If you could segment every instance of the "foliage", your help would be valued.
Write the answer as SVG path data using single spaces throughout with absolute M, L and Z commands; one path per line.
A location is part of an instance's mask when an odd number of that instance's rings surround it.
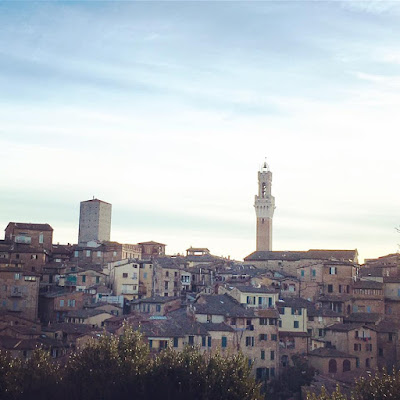
M 132 330 L 129 326 L 125 326 L 123 335 L 119 336 L 103 334 L 99 338 L 91 340 L 84 349 L 71 355 L 65 365 L 61 366 L 53 361 L 47 352 L 39 349 L 35 351 L 29 360 L 15 359 L 6 353 L 0 351 L 0 398 L 6 400 L 48 400 L 56 398 L 60 400 L 125 400 L 129 399 L 142 400 L 159 398 L 179 400 L 260 400 L 259 387 L 250 375 L 250 369 L 243 355 L 224 357 L 218 354 L 213 356 L 201 354 L 196 348 L 188 347 L 179 353 L 169 348 L 154 357 L 150 357 L 148 346 L 143 340 L 140 333 Z
M 356 380 L 356 384 L 351 396 L 350 400 L 375 400 L 400 399 L 400 371 L 396 371 L 394 370 L 392 374 L 388 374 L 384 369 L 383 371 L 378 372 L 373 376 L 371 375 L 365 378 L 363 377 Z M 347 400 L 346 396 L 340 393 L 340 389 L 338 386 L 335 391 L 329 395 L 324 388 L 320 395 L 310 394 L 308 395 L 307 400 Z
M 292 356 L 293 366 L 290 366 L 284 369 L 278 378 L 273 380 L 268 383 L 265 390 L 266 394 L 265 398 L 269 400 L 279 399 L 280 400 L 284 400 L 290 398 L 295 394 L 300 392 L 302 386 L 308 385 L 312 382 L 315 372 L 314 368 L 309 366 L 306 359 L 298 355 Z

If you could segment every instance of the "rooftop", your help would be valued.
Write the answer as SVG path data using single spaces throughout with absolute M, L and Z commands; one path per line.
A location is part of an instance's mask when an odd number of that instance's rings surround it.
M 306 251 L 257 251 L 252 253 L 243 260 L 248 261 L 257 261 L 280 260 L 295 261 L 308 259 L 319 260 L 330 260 L 349 261 L 353 261 L 357 259 L 358 254 L 358 250 L 321 250 L 313 249 Z

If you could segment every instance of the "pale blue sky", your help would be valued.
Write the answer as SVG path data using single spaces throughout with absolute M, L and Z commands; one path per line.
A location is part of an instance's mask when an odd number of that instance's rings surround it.
M 362 257 L 375 257 L 396 251 L 400 239 L 394 228 L 400 224 L 399 152 L 400 58 L 400 4 L 395 2 L 277 2 L 30 2 L 0 1 L 0 157 L 5 173 L 0 181 L 0 223 L 5 227 L 9 221 L 51 223 L 56 242 L 77 242 L 79 202 L 95 196 L 113 204 L 112 239 L 124 242 L 155 240 L 166 243 L 170 253 L 183 252 L 188 246 L 207 246 L 215 254 L 243 258 L 255 248 L 255 219 L 253 203 L 257 187 L 257 170 L 266 156 L 273 173 L 273 191 L 277 205 L 274 221 L 274 250 L 296 250 L 314 248 L 358 248 Z

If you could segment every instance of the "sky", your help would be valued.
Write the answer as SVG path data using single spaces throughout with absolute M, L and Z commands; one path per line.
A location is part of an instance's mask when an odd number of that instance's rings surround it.
M 0 1 L 0 157 L 2 168 L 0 183 L 0 226 L 6 227 L 9 221 L 48 223 L 54 228 L 54 243 L 77 243 L 80 202 L 95 197 L 113 204 L 111 239 L 127 244 L 151 240 L 165 243 L 169 254 L 183 253 L 188 247 L 207 247 L 215 255 L 241 259 L 255 250 L 255 227 L 254 196 L 257 192 L 257 172 L 266 158 L 273 175 L 272 191 L 276 205 L 273 223 L 273 250 L 358 249 L 361 260 L 397 252 L 400 236 L 394 228 L 400 226 L 400 132 L 400 2 L 257 1 L 174 1 L 86 1 L 42 2 Z

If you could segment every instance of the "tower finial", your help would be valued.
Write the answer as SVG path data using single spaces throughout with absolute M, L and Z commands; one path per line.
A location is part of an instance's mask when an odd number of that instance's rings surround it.
M 265 157 L 264 163 L 263 163 L 261 168 L 261 172 L 269 171 L 269 166 L 266 160 L 267 160 L 267 157 Z

